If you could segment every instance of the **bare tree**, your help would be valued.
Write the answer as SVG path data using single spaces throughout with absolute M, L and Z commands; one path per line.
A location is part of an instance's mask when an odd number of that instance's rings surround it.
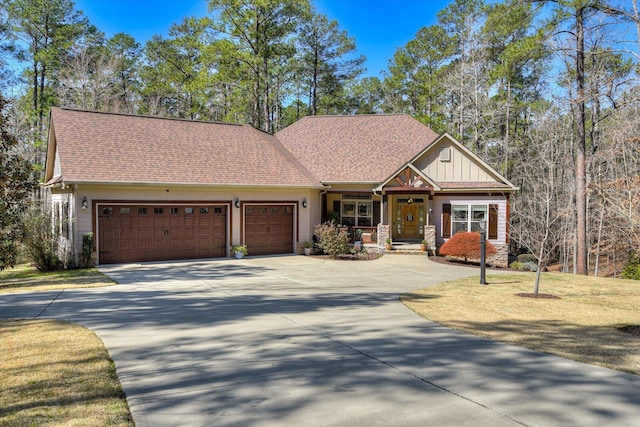
M 538 264 L 534 293 L 539 292 L 540 273 L 551 262 L 556 261 L 559 257 L 557 252 L 565 239 L 563 226 L 573 213 L 570 204 L 565 202 L 571 195 L 566 193 L 572 189 L 567 184 L 570 178 L 565 175 L 568 146 L 567 142 L 571 140 L 570 126 L 565 125 L 568 118 L 558 120 L 558 111 L 551 111 L 544 116 L 540 117 L 537 126 L 531 132 L 530 148 L 519 170 L 521 192 L 513 201 L 514 212 L 511 231 L 512 237 L 536 255 Z

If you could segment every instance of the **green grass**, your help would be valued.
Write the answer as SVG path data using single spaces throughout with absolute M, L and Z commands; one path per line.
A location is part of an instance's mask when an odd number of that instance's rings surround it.
M 81 326 L 53 320 L 0 321 L 0 385 L 0 427 L 41 426 L 107 426 L 130 427 L 134 426 L 114 365 L 100 339 L 91 331 Z
M 640 325 L 640 282 L 629 280 L 598 278 L 556 273 L 543 273 L 539 293 L 556 295 L 558 299 L 524 298 L 516 294 L 533 292 L 535 274 L 487 275 L 488 286 L 479 285 L 477 277 L 453 281 L 401 295 L 402 302 L 421 316 L 452 328 L 527 348 L 635 374 L 640 374 L 640 337 L 621 332 L 618 328 L 628 325 Z
M 69 323 L 43 319 L 39 320 L 17 320 L 0 322 L 0 407 L 0 427 L 53 425 L 58 426 L 115 426 L 130 427 L 134 425 L 112 360 L 102 342 L 94 333 L 83 327 Z M 0 271 L 0 293 L 10 293 L 104 286 L 115 285 L 113 281 L 95 269 L 63 270 L 43 273 L 27 265 L 21 265 L 15 268 Z
M 31 291 L 37 291 L 78 288 L 108 286 L 113 285 L 116 283 L 104 275 L 94 268 L 69 270 L 61 270 L 50 272 L 41 272 L 34 267 L 27 265 L 20 265 L 15 268 L 7 269 L 0 272 L 0 293 L 9 293 Z

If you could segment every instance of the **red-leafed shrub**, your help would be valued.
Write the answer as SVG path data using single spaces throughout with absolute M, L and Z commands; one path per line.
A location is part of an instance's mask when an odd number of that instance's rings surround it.
M 476 232 L 458 232 L 447 241 L 440 249 L 440 254 L 455 257 L 464 258 L 465 262 L 470 258 L 480 259 L 480 233 Z M 486 256 L 488 257 L 497 253 L 496 249 L 488 240 L 486 243 Z

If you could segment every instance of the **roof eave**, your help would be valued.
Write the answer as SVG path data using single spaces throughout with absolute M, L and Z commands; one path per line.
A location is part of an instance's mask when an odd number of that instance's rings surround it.
M 451 188 L 441 187 L 441 189 L 436 192 L 449 193 L 502 193 L 511 193 L 516 192 L 519 188 L 508 187 L 510 188 L 501 187 L 467 188 Z
M 93 180 L 79 179 L 77 180 L 66 180 L 66 184 L 91 185 L 110 185 L 133 186 L 166 186 L 187 187 L 191 186 L 237 188 L 247 187 L 272 188 L 303 189 L 323 189 L 326 187 L 320 183 L 316 184 L 303 185 L 297 184 L 267 184 L 245 183 L 235 183 L 231 184 L 227 183 L 211 183 L 189 182 L 137 182 L 110 180 Z

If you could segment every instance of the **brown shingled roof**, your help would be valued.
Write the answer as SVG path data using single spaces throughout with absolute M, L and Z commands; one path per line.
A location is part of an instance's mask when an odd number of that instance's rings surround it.
M 125 115 L 52 108 L 51 113 L 52 128 L 55 135 L 63 178 L 68 182 L 107 182 L 239 185 L 320 186 L 318 180 L 295 159 L 274 136 L 259 131 L 250 126 Z
M 416 120 L 406 115 L 356 115 L 354 116 L 308 116 L 277 133 L 278 139 L 317 177 L 323 182 L 362 182 L 379 183 L 433 142 L 439 136 L 430 129 Z

